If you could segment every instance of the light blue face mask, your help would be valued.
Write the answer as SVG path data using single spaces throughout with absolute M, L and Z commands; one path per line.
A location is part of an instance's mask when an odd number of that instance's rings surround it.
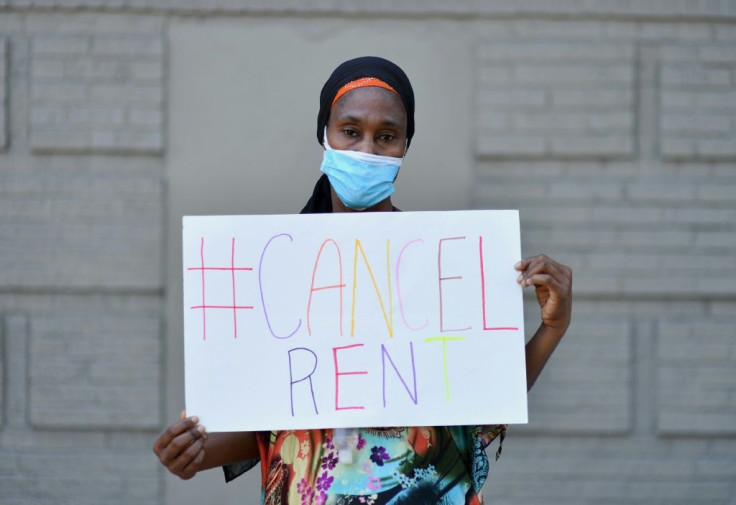
M 355 151 L 335 150 L 330 147 L 325 132 L 324 141 L 325 151 L 320 171 L 327 175 L 330 183 L 342 203 L 347 207 L 354 210 L 364 210 L 377 204 L 392 195 L 394 191 L 393 183 L 398 174 L 403 158 L 383 156 Z

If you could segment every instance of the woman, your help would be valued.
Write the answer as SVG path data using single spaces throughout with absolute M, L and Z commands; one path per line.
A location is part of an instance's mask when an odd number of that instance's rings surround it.
M 412 427 L 224 433 L 207 434 L 196 418 L 183 416 L 155 441 L 154 451 L 171 473 L 187 480 L 203 469 L 224 466 L 227 481 L 237 477 L 260 461 L 262 465 L 262 502 L 267 504 L 290 503 L 346 504 L 351 503 L 385 504 L 412 503 L 481 503 L 480 489 L 487 476 L 489 466 L 484 450 L 496 436 L 504 437 L 505 426 Z M 391 202 L 393 184 L 414 132 L 414 98 L 410 81 L 398 66 L 382 58 L 365 57 L 346 61 L 335 70 L 321 91 L 317 136 L 325 150 L 320 179 L 302 213 L 372 211 L 396 211 Z M 571 270 L 543 255 L 522 260 L 515 267 L 520 273 L 517 281 L 524 287 L 534 286 L 541 309 L 541 326 L 526 346 L 527 386 L 531 387 L 569 325 L 571 314 Z

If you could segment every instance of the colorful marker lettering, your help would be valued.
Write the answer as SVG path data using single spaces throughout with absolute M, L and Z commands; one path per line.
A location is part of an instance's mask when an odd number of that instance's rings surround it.
M 464 340 L 465 337 L 461 336 L 440 336 L 438 337 L 429 337 L 425 339 L 425 342 L 428 343 L 437 341 L 441 341 L 443 346 L 443 369 L 446 397 L 446 402 L 450 402 L 450 390 L 449 375 L 447 363 L 447 342 L 452 341 L 459 341 Z
M 390 337 L 394 337 L 393 328 L 393 301 L 391 287 L 390 262 L 390 241 L 387 239 L 387 269 L 388 297 L 389 309 L 387 314 L 382 297 L 367 259 L 366 255 L 359 239 L 355 239 L 355 247 L 353 269 L 353 280 L 351 318 L 351 337 L 355 336 L 355 317 L 356 301 L 357 279 L 357 268 L 358 252 L 360 252 L 367 269 L 379 302 L 388 331 Z
M 413 349 L 413 343 L 409 341 L 412 370 L 413 386 L 414 395 L 412 393 L 388 352 L 383 344 L 381 344 L 382 358 L 383 407 L 386 407 L 386 358 L 387 358 L 414 404 L 417 404 L 418 398 L 416 372 Z
M 365 344 L 354 344 L 352 345 L 337 347 L 333 347 L 333 356 L 335 372 L 335 410 L 363 410 L 365 406 L 351 406 L 343 407 L 339 406 L 339 377 L 343 375 L 366 375 L 368 371 L 360 371 L 340 372 L 339 369 L 337 355 L 338 351 L 358 347 L 363 347 Z
M 403 248 L 401 249 L 397 258 L 395 270 L 396 286 L 397 296 L 399 303 L 399 309 L 403 322 L 410 330 L 417 331 L 421 330 L 427 327 L 429 323 L 429 319 L 426 319 L 423 325 L 416 327 L 412 326 L 408 323 L 404 309 L 400 286 L 400 267 L 403 255 L 405 251 L 411 244 L 418 243 L 424 243 L 423 239 L 414 239 L 405 244 Z
M 443 298 L 442 283 L 451 280 L 458 280 L 462 279 L 462 276 L 455 276 L 443 277 L 442 272 L 442 248 L 443 242 L 453 240 L 464 240 L 466 236 L 460 236 L 458 237 L 452 237 L 440 239 L 438 247 L 438 272 L 439 294 L 439 310 L 440 332 L 451 331 L 464 331 L 472 328 L 469 326 L 464 328 L 450 329 L 444 329 L 443 308 Z
M 265 318 L 268 328 L 273 337 L 280 339 L 286 339 L 291 337 L 299 330 L 302 320 L 300 318 L 295 328 L 291 332 L 286 335 L 280 336 L 275 333 L 271 324 L 266 306 L 263 288 L 263 261 L 267 250 L 273 240 L 280 237 L 287 237 L 290 241 L 293 241 L 293 237 L 285 233 L 278 234 L 270 238 L 267 242 L 262 251 L 259 264 L 259 273 L 258 277 L 259 281 L 259 287 L 262 305 Z M 233 287 L 233 297 L 235 296 Z
M 485 273 L 483 254 L 483 236 L 479 236 L 479 253 L 480 269 L 481 291 L 482 314 L 483 326 L 484 331 L 518 330 L 518 327 L 487 327 L 486 304 Z
M 318 362 L 317 356 L 314 352 L 307 348 L 301 347 L 289 349 L 288 354 L 289 364 L 290 386 L 291 415 L 294 416 L 294 385 L 305 380 L 309 380 L 309 386 L 315 413 L 319 414 L 317 406 L 311 377 L 316 370 Z M 311 371 L 303 377 L 296 380 L 294 379 L 293 368 L 292 353 L 296 351 L 302 351 L 310 354 L 313 359 L 313 366 Z
M 345 287 L 343 280 L 342 262 L 340 249 L 337 243 L 332 239 L 326 239 L 321 245 L 314 264 L 307 307 L 307 326 L 308 334 L 311 335 L 311 331 L 310 316 L 313 292 L 334 289 L 339 289 L 339 335 L 343 336 L 343 291 Z M 316 287 L 315 284 L 316 273 L 324 248 L 329 242 L 335 247 L 337 254 L 338 262 L 337 266 L 338 270 L 339 283 Z

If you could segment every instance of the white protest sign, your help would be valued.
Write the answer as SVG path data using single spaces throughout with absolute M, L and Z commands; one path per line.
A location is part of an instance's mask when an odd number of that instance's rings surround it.
M 454 212 L 355 213 L 311 215 L 184 217 L 183 224 L 185 383 L 187 412 L 200 418 L 209 431 L 241 431 L 354 427 L 460 425 L 527 422 L 526 386 L 522 294 L 513 265 L 521 258 L 518 211 L 458 211 Z

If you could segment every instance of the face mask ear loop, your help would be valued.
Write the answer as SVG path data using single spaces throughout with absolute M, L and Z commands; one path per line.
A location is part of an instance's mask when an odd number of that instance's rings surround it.
M 324 127 L 323 140 L 323 149 L 328 150 L 333 150 L 331 146 L 329 144 L 327 137 L 327 126 Z

